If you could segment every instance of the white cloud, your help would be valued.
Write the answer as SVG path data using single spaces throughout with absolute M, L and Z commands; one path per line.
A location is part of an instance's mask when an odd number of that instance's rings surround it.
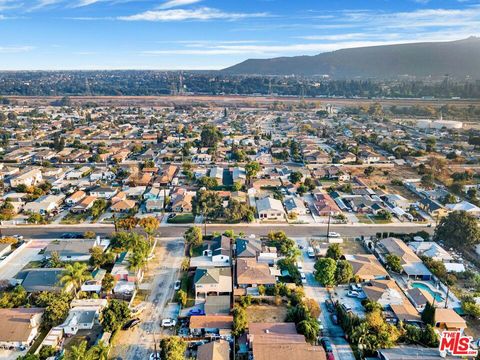
M 134 15 L 118 17 L 119 20 L 130 21 L 156 21 L 161 22 L 178 21 L 193 20 L 197 21 L 218 20 L 235 20 L 248 18 L 265 17 L 269 15 L 266 13 L 236 13 L 226 12 L 213 8 L 203 7 L 196 9 L 183 9 L 161 10 L 152 10 L 137 14 Z
M 0 46 L 0 53 L 2 54 L 19 53 L 32 51 L 35 48 L 31 46 Z
M 76 4 L 75 3 L 74 7 L 83 7 L 91 5 L 101 1 L 103 0 L 81 0 Z
M 182 6 L 189 5 L 201 2 L 203 0 L 170 0 L 165 2 L 158 7 L 158 9 L 168 9 L 177 7 Z

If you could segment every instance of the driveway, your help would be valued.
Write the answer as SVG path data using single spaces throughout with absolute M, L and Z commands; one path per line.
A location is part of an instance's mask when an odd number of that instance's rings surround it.
M 166 333 L 170 330 L 163 330 L 160 326 L 161 321 L 165 316 L 167 311 L 166 306 L 172 298 L 174 294 L 174 283 L 177 279 L 184 252 L 183 243 L 183 239 L 179 238 L 173 239 L 163 239 L 157 242 L 159 247 L 155 258 L 151 261 L 149 266 L 154 267 L 151 271 L 153 275 L 151 287 L 151 292 L 146 302 L 146 307 L 141 316 L 142 323 L 137 327 L 128 331 L 123 331 L 119 333 L 112 351 L 112 358 L 131 359 L 148 359 L 149 354 L 153 352 L 155 340 L 157 343 L 157 348 L 162 333 Z
M 11 258 L 6 259 L 0 263 L 0 281 L 5 280 L 10 280 L 30 262 L 33 261 L 39 261 L 43 259 L 43 256 L 38 253 L 49 244 L 48 242 L 39 240 L 34 240 L 30 242 L 23 248 Z
M 304 238 L 296 238 L 297 244 L 304 246 L 302 253 L 303 268 L 307 279 L 307 283 L 304 287 L 306 297 L 313 298 L 319 303 L 321 310 L 320 318 L 324 327 L 323 335 L 331 340 L 335 359 L 346 360 L 355 360 L 355 357 L 348 342 L 345 340 L 343 330 L 339 325 L 335 325 L 332 321 L 331 316 L 325 304 L 325 300 L 329 299 L 329 295 L 326 288 L 320 286 L 313 276 L 315 260 L 308 257 L 305 249 L 308 247 L 308 241 Z

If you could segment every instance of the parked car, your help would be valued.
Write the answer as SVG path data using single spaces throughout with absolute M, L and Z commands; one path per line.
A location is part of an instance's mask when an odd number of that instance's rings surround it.
M 360 291 L 362 290 L 362 287 L 358 284 L 353 283 L 349 285 L 350 289 L 350 290 L 359 292 Z
M 135 318 L 130 320 L 122 327 L 123 330 L 127 330 L 132 328 L 136 326 L 141 322 L 139 318 Z
M 301 280 L 303 284 L 306 284 L 307 283 L 306 276 L 304 272 L 300 272 Z
M 350 291 L 347 292 L 347 296 L 352 297 L 358 298 L 360 294 L 358 293 L 360 292 L 350 290 Z
M 203 315 L 204 315 L 204 311 L 203 310 L 198 308 L 196 308 L 189 310 L 188 315 L 188 316 Z
M 333 352 L 333 348 L 331 343 L 329 339 L 324 337 L 324 338 L 321 339 L 321 343 L 327 353 L 329 353 Z
M 333 324 L 338 325 L 338 319 L 337 315 L 333 314 L 331 315 L 331 319 L 333 323 Z
M 333 312 L 335 308 L 333 302 L 329 299 L 328 298 L 325 302 L 326 307 L 329 312 Z
M 344 303 L 342 303 L 341 306 L 345 312 L 352 312 L 352 308 L 348 305 Z
M 167 318 L 168 319 L 163 319 L 161 323 L 161 326 L 164 327 L 174 327 L 176 324 L 176 320 Z
M 328 235 L 328 237 L 337 238 L 341 237 L 339 233 L 335 232 L 329 232 Z
M 179 280 L 178 279 L 175 283 L 174 288 L 175 290 L 179 290 L 181 286 L 181 281 Z

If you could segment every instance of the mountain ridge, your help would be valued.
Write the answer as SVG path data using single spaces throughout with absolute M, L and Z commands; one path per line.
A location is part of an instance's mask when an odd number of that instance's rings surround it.
M 455 77 L 464 78 L 469 76 L 475 79 L 480 79 L 480 37 L 471 36 L 465 39 L 443 42 L 424 42 L 384 45 L 341 49 L 314 55 L 307 55 L 288 57 L 279 57 L 267 59 L 249 59 L 220 71 L 224 73 L 240 75 L 285 75 L 322 76 L 327 75 L 333 78 L 392 78 L 406 75 L 425 78 L 431 76 L 436 77 L 448 74 Z

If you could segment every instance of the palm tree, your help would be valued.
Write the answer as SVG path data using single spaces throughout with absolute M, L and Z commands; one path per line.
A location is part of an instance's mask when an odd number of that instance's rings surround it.
M 60 279 L 60 283 L 61 283 L 67 286 L 72 285 L 74 289 L 74 293 L 76 297 L 78 288 L 80 288 L 83 283 L 87 280 L 91 279 L 91 275 L 89 272 L 86 264 L 77 262 L 73 264 L 67 264 L 64 270 Z
M 99 343 L 90 349 L 90 353 L 91 351 L 95 360 L 108 360 L 108 355 L 110 350 L 110 346 L 106 344 L 102 341 L 99 342 Z
M 144 254 L 140 251 L 133 251 L 131 255 L 130 255 L 128 259 L 129 265 L 129 270 L 133 270 L 134 271 L 138 270 L 144 266 L 146 262 L 146 260 Z
M 92 351 L 87 351 L 87 341 L 83 341 L 77 345 L 73 345 L 67 353 L 66 352 L 65 360 L 92 360 L 94 359 Z

